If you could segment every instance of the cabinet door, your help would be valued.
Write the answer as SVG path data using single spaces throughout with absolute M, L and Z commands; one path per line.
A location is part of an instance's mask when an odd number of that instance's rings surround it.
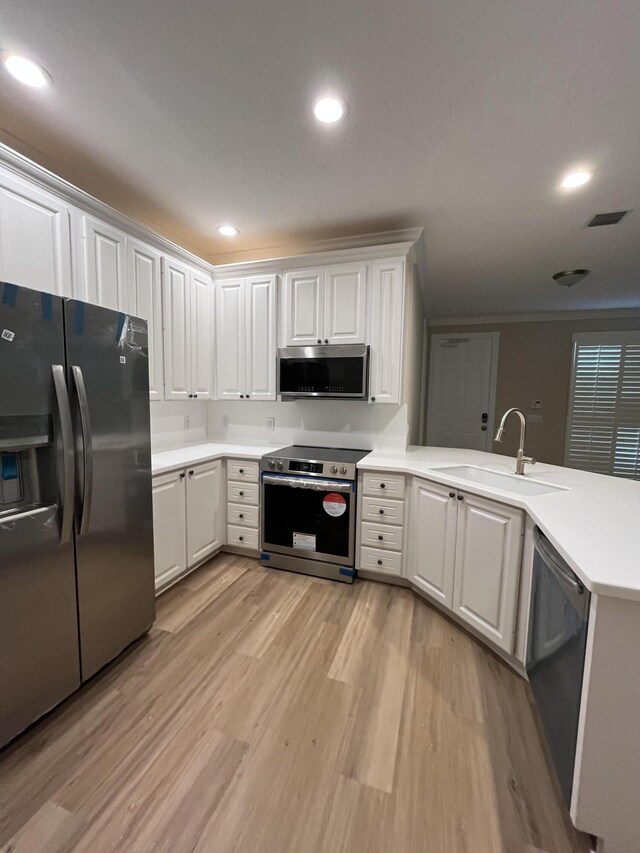
M 192 270 L 190 284 L 191 316 L 191 384 L 190 393 L 199 399 L 213 399 L 214 378 L 213 371 L 213 282 L 211 276 L 203 272 Z
M 216 327 L 216 382 L 218 399 L 239 399 L 245 395 L 246 381 L 245 337 L 246 333 L 245 278 L 219 281 L 216 285 L 216 309 L 215 313 Z
M 456 538 L 457 502 L 455 491 L 447 487 L 415 478 L 413 485 L 411 512 L 409 560 L 409 580 L 423 591 L 450 608 L 453 601 L 454 573 Z
M 185 473 L 177 471 L 153 478 L 154 553 L 155 557 L 155 584 L 157 590 L 186 571 L 187 565 L 186 526 Z
M 464 492 L 463 500 L 459 501 L 455 567 L 454 610 L 463 619 L 509 654 L 513 651 L 520 569 L 523 517 L 523 511 Z
M 246 376 L 245 393 L 253 400 L 276 400 L 276 316 L 275 312 L 276 300 L 276 277 L 271 275 L 247 277 L 245 287 L 246 323 Z
M 126 279 L 126 235 L 116 229 L 89 216 L 82 216 L 82 225 L 85 289 L 88 301 L 104 307 L 125 312 L 128 311 Z
M 286 327 L 285 339 L 288 346 L 297 346 L 316 345 L 324 341 L 324 269 L 310 269 L 285 273 Z
M 128 309 L 131 313 L 148 321 L 149 367 L 149 382 L 150 400 L 164 400 L 163 338 L 162 317 L 161 259 L 160 253 L 148 246 L 132 238 L 126 238 L 127 256 Z
M 2 170 L 0 174 L 0 280 L 5 281 L 61 296 L 72 297 L 71 264 L 70 221 L 69 207 L 54 196 Z
M 162 287 L 164 334 L 165 400 L 183 400 L 189 398 L 191 385 L 190 312 L 190 280 L 188 267 L 180 262 L 163 256 L 162 263 Z
M 223 526 L 222 483 L 222 462 L 217 461 L 187 468 L 187 565 L 191 568 L 222 546 Z
M 378 403 L 401 403 L 402 334 L 404 278 L 404 262 L 400 259 L 373 261 L 370 295 L 370 399 Z
M 330 265 L 325 270 L 325 287 L 324 340 L 331 344 L 354 344 L 366 342 L 367 267 L 366 263 Z

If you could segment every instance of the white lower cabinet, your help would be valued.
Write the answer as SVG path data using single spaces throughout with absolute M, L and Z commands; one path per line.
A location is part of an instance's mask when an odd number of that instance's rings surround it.
M 417 478 L 413 484 L 409 541 L 408 579 L 419 589 L 438 601 L 507 653 L 513 653 L 521 557 L 523 514 L 521 510 L 450 487 Z
M 222 483 L 222 462 L 216 461 L 197 465 L 153 478 L 154 543 L 155 557 L 155 580 L 156 590 L 162 589 L 207 558 L 222 546 L 224 525 Z
M 246 549 L 257 551 L 259 547 L 260 494 L 259 477 L 259 462 L 243 459 L 228 459 L 227 464 L 227 523 L 226 544 L 235 548 Z
M 155 565 L 155 589 L 161 589 L 174 579 L 182 575 L 187 569 L 186 518 L 186 507 L 185 472 L 176 471 L 153 478 L 154 551 Z

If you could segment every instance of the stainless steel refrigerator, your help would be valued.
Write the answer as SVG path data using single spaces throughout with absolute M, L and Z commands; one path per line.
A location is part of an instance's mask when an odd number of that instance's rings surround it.
M 4 744 L 61 701 L 150 628 L 155 619 L 147 323 L 130 315 L 0 282 L 0 746 Z

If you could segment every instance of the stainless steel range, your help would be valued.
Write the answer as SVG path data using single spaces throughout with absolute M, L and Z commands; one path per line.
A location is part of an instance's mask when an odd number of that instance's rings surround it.
M 266 566 L 352 583 L 355 575 L 355 530 L 357 487 L 356 465 L 370 451 L 300 446 L 294 445 L 263 457 L 261 461 L 261 562 Z

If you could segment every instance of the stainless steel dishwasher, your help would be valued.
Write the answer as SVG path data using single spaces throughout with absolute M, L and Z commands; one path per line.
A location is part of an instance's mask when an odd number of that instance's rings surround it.
M 534 534 L 535 548 L 527 656 L 527 672 L 565 802 L 570 807 L 573 781 L 590 602 L 590 593 L 541 531 L 535 527 Z

